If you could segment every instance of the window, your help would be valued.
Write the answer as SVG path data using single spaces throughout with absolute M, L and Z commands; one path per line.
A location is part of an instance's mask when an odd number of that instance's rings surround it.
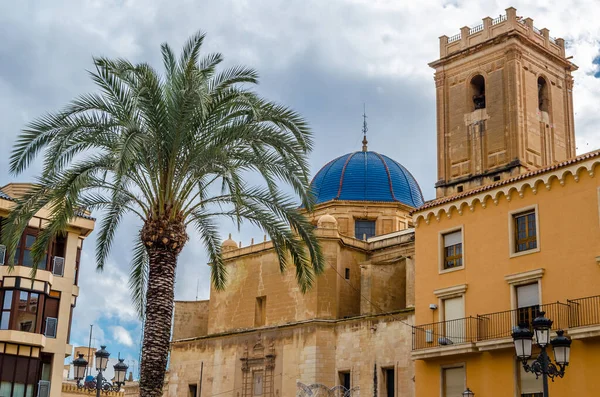
M 463 392 L 466 388 L 465 381 L 465 370 L 464 366 L 456 367 L 442 368 L 442 397 L 448 397 L 461 396 Z
M 33 397 L 37 383 L 40 364 L 39 358 L 33 358 L 0 354 L 0 367 L 3 371 L 0 371 L 0 396 L 7 397 Z
M 544 112 L 548 112 L 549 106 L 549 100 L 548 85 L 546 81 L 543 77 L 539 77 L 537 81 L 538 89 L 538 107 L 540 111 Z
M 197 397 L 197 385 L 195 384 L 190 384 L 189 387 L 188 397 Z
M 449 269 L 463 266 L 463 257 L 462 230 L 458 230 L 443 235 L 444 249 L 444 256 L 443 269 Z
M 539 290 L 538 282 L 516 287 L 517 305 L 517 325 L 524 324 L 531 326 L 533 319 L 537 317 L 540 311 Z
M 345 279 L 348 280 L 350 279 L 350 270 L 349 268 L 345 268 Z
M 33 292 L 19 291 L 18 306 L 16 316 L 16 329 L 20 331 L 29 332 L 35 332 L 37 327 L 37 319 L 39 299 L 39 294 Z
M 543 397 L 543 386 L 542 379 L 540 376 L 537 380 L 535 374 L 531 373 L 525 371 L 520 361 L 517 361 L 518 373 L 519 389 L 521 397 Z
M 515 252 L 521 252 L 537 248 L 536 218 L 535 210 L 524 212 L 513 216 L 514 220 L 515 244 Z
M 261 326 L 265 325 L 266 315 L 266 296 L 256 297 L 255 312 L 255 326 Z
M 383 389 L 384 393 L 383 397 L 395 397 L 395 373 L 394 368 L 383 368 L 383 377 L 384 387 Z
M 357 219 L 355 222 L 355 238 L 361 240 L 365 240 L 375 236 L 375 229 L 376 223 L 374 220 Z
M 19 290 L 5 290 L 0 292 L 2 299 L 2 309 L 0 319 L 0 329 L 7 330 L 13 330 L 38 333 L 40 328 L 40 320 L 41 305 L 43 302 L 43 296 L 36 292 L 32 292 Z
M 263 371 L 254 371 L 253 374 L 253 396 L 262 396 L 263 394 Z
M 2 307 L 2 311 L 0 319 L 0 329 L 5 330 L 10 329 L 10 322 L 12 305 L 13 293 L 12 289 L 4 292 L 3 297 Z
M 79 243 L 80 245 L 81 246 L 77 247 L 77 251 L 75 265 L 74 284 L 74 285 L 78 285 L 78 280 L 80 264 L 81 255 L 83 242 L 81 239 Z
M 29 267 L 33 267 L 33 257 L 31 249 L 37 238 L 38 230 L 31 228 L 27 228 L 18 242 L 16 251 L 15 252 L 14 261 L 15 265 L 19 265 Z M 45 255 L 37 264 L 37 268 L 40 270 L 46 270 L 47 258 Z
M 341 386 L 343 386 L 348 391 L 351 387 L 351 379 L 350 372 L 348 371 L 340 371 L 338 374 L 339 378 L 339 382 Z
M 484 77 L 480 75 L 475 75 L 471 80 L 471 89 L 473 104 L 473 110 L 482 109 L 486 108 L 485 91 L 485 81 Z
M 457 188 L 457 192 L 460 193 L 462 193 L 464 189 L 463 185 L 459 185 Z

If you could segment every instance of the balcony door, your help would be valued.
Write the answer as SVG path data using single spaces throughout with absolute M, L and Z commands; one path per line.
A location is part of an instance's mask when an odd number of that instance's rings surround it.
M 464 320 L 465 314 L 463 296 L 446 299 L 443 300 L 444 310 L 445 331 L 446 339 L 453 344 L 465 342 L 465 325 Z
M 533 319 L 538 316 L 540 310 L 539 287 L 537 282 L 519 286 L 516 287 L 517 303 L 517 325 L 525 323 L 530 327 L 531 327 Z

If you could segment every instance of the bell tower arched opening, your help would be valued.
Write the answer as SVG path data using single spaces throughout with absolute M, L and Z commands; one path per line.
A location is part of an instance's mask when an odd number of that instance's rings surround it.
M 473 103 L 473 110 L 482 109 L 486 108 L 485 91 L 485 80 L 483 76 L 478 74 L 472 78 L 470 82 L 472 99 Z
M 549 98 L 548 85 L 545 79 L 540 76 L 537 81 L 538 93 L 538 109 L 543 112 L 549 112 Z

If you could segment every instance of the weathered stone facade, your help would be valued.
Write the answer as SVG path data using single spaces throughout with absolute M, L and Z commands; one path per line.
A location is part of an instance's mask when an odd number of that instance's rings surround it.
M 362 395 L 386 396 L 392 382 L 395 395 L 413 396 L 413 366 L 410 357 L 414 304 L 414 230 L 404 223 L 410 208 L 396 203 L 370 205 L 338 202 L 334 210 L 330 205 L 318 206 L 313 214 L 309 215 L 316 225 L 316 232 L 327 260 L 326 269 L 309 292 L 303 295 L 297 285 L 292 268 L 282 274 L 270 240 L 240 248 L 230 239 L 223 244 L 229 279 L 226 291 L 211 290 L 210 301 L 176 302 L 173 338 L 166 396 L 202 395 L 247 396 L 296 396 L 298 381 L 307 384 L 321 383 L 329 387 L 344 384 L 344 376 L 349 376 L 350 386 L 359 389 Z M 348 222 L 347 230 L 354 230 L 354 219 L 364 219 L 366 214 L 378 222 L 376 229 L 381 231 L 385 220 L 392 219 L 392 232 L 363 241 L 341 234 L 336 217 L 340 216 Z M 254 388 L 257 381 L 261 383 L 260 395 Z
M 446 196 L 562 161 L 575 156 L 574 128 L 572 94 L 573 80 L 570 73 L 578 68 L 565 57 L 564 40 L 550 37 L 548 29 L 536 30 L 531 19 L 518 17 L 514 8 L 507 8 L 506 14 L 495 19 L 484 18 L 481 25 L 471 28 L 465 26 L 457 36 L 440 36 L 440 58 L 429 65 L 435 69 L 438 149 L 438 168 L 437 197 Z

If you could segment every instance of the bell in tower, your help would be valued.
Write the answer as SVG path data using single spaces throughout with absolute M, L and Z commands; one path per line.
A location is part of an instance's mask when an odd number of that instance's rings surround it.
M 573 80 L 570 73 L 578 68 L 565 57 L 564 39 L 550 37 L 548 29 L 537 29 L 530 18 L 517 17 L 516 10 L 511 7 L 502 15 L 494 19 L 486 17 L 479 26 L 461 28 L 460 33 L 452 37 L 444 36 L 440 37 L 440 58 L 429 65 L 435 69 L 437 116 L 438 166 L 437 197 L 447 196 L 553 164 L 575 156 L 575 148 L 572 94 Z

